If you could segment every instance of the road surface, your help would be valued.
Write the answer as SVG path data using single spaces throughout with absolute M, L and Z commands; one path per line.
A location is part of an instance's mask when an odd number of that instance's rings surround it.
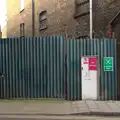
M 35 118 L 0 118 L 0 120 L 53 120 L 51 119 L 47 119 Z M 52 119 L 55 120 L 65 120 L 67 119 Z M 72 120 L 70 119 L 69 119 L 68 120 Z M 82 119 L 81 118 L 81 120 L 82 120 Z M 83 120 L 84 120 L 84 119 L 83 118 Z
M 19 115 L 0 115 L 0 120 L 120 120 L 120 117 L 106 117 L 92 116 L 40 116 L 34 115 L 36 116 L 31 115 L 27 116 Z
M 109 117 L 103 118 L 95 117 L 91 117 L 83 118 L 85 117 L 81 118 L 83 117 L 74 119 L 75 120 L 120 120 L 120 117 L 115 117 L 107 118 Z M 0 120 L 53 120 L 48 118 L 47 119 L 39 118 L 18 118 L 20 117 L 12 118 L 4 118 L 6 117 L 2 118 L 1 116 Z M 72 119 L 52 119 L 55 120 L 74 120 Z

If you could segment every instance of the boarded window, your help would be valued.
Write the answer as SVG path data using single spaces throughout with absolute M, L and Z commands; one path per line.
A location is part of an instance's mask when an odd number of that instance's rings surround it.
M 48 24 L 47 23 L 47 11 L 42 11 L 39 15 L 39 30 L 43 30 L 47 28 Z
M 81 17 L 87 14 L 89 14 L 89 0 L 75 0 L 76 10 L 75 15 L 75 19 L 77 17 Z

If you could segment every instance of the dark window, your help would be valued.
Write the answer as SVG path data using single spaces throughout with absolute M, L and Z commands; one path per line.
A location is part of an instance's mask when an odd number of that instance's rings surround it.
M 76 8 L 75 13 L 75 18 L 84 16 L 88 14 L 89 14 L 89 0 L 75 0 L 75 6 L 76 6 L 75 10 Z
M 42 11 L 39 15 L 39 30 L 43 30 L 47 28 L 47 11 Z
M 25 35 L 25 27 L 24 29 L 25 24 L 23 23 L 21 23 L 20 26 L 20 37 L 24 37 Z

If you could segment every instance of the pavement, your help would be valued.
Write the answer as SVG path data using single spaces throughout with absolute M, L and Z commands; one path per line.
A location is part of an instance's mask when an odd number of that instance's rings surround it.
M 70 116 L 74 115 L 77 116 L 82 115 L 86 116 L 87 115 L 104 116 L 120 116 L 120 101 L 72 101 L 74 102 L 68 101 L 63 101 L 59 102 L 55 101 L 47 102 L 49 101 L 42 102 L 38 100 L 34 101 L 16 101 L 12 100 L 14 101 L 0 101 L 0 116 L 3 115 L 28 115 L 35 116 L 39 115 L 52 116 Z

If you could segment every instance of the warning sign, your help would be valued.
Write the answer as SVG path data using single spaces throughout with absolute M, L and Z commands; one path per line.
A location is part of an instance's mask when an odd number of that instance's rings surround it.
M 89 58 L 89 70 L 97 70 L 97 58 L 96 57 L 93 57 Z

